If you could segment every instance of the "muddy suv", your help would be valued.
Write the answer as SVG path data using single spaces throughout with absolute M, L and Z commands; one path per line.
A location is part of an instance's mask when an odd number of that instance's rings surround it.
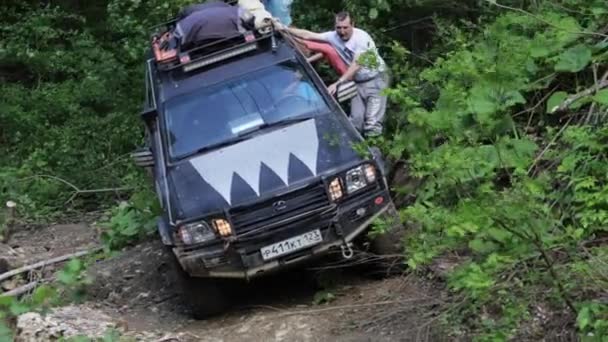
M 147 133 L 147 146 L 134 154 L 136 163 L 150 170 L 164 214 L 157 226 L 163 243 L 171 249 L 184 280 L 184 295 L 198 318 L 221 312 L 228 304 L 226 288 L 219 284 L 229 279 L 251 279 L 307 261 L 333 250 L 348 258 L 353 255 L 353 243 L 358 236 L 365 238 L 367 230 L 377 217 L 396 214 L 379 160 L 369 153 L 355 152 L 355 146 L 363 140 L 338 104 L 353 95 L 353 85 L 341 87 L 334 98 L 306 58 L 291 41 L 277 31 L 263 34 L 248 32 L 242 36 L 213 42 L 185 51 L 179 51 L 167 59 L 152 51 L 146 63 L 146 100 L 142 115 Z M 376 243 L 390 249 L 397 240 L 388 244 Z

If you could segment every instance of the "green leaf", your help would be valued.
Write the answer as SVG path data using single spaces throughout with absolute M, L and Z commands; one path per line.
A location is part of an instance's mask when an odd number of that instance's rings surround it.
M 15 300 L 15 298 L 10 296 L 6 296 L 0 295 L 0 306 L 5 307 L 9 307 Z
M 571 109 L 578 109 L 587 104 L 591 103 L 593 99 L 591 96 L 587 96 L 575 101 L 568 107 Z
M 83 264 L 81 260 L 74 258 L 76 259 L 72 259 L 67 263 L 66 268 L 66 269 L 68 272 L 72 272 L 74 273 L 79 271 L 80 270 L 81 270 Z
M 505 242 L 510 238 L 512 234 L 502 229 L 495 228 L 491 228 L 487 230 L 487 232 L 488 236 L 492 237 L 494 239 L 500 242 Z
M 370 19 L 376 19 L 378 16 L 378 10 L 375 8 L 371 8 L 369 12 L 369 15 Z
M 11 329 L 3 322 L 0 322 L 0 342 L 10 342 L 14 341 L 13 337 L 13 333 Z
M 535 58 L 544 57 L 548 56 L 551 52 L 551 50 L 546 46 L 544 40 L 543 42 L 535 43 L 534 42 L 530 50 L 531 56 Z
M 497 110 L 497 104 L 490 94 L 488 89 L 481 89 L 480 87 L 476 87 L 471 90 L 472 93 L 469 99 L 469 102 L 471 110 L 476 113 L 482 118 L 486 118 Z M 485 121 L 484 119 L 480 121 Z
M 603 14 L 608 13 L 608 10 L 604 8 L 598 7 L 595 7 L 591 8 L 591 11 L 594 15 L 599 16 Z
M 492 243 L 493 242 L 486 241 L 479 239 L 475 239 L 469 242 L 469 246 L 474 252 L 479 253 L 488 253 L 493 252 L 497 248 L 496 244 Z
M 573 153 L 566 156 L 558 167 L 557 171 L 561 173 L 566 173 L 570 172 L 575 169 L 576 166 L 580 159 L 580 155 Z
M 559 106 L 568 96 L 568 93 L 567 93 L 563 91 L 558 91 L 560 92 L 555 92 L 547 101 L 547 105 L 546 112 L 549 113 L 553 113 Z
M 57 276 L 57 278 L 61 283 L 66 284 L 73 284 L 76 280 L 76 276 L 68 272 L 62 271 L 60 271 Z
M 591 314 L 589 306 L 584 306 L 579 312 L 577 319 L 577 324 L 579 327 L 579 329 L 583 330 L 589 325 L 591 318 Z
M 18 316 L 22 314 L 30 311 L 30 307 L 27 305 L 23 303 L 17 302 L 15 302 L 11 305 L 10 310 L 11 314 L 15 316 Z
M 314 294 L 313 303 L 315 305 L 319 305 L 324 303 L 328 303 L 332 301 L 336 298 L 334 294 L 328 291 L 320 291 Z
M 584 69 L 588 65 L 592 58 L 592 53 L 590 48 L 583 44 L 579 44 L 567 50 L 558 56 L 558 61 L 555 67 L 555 71 L 570 72 L 578 72 Z
M 608 89 L 603 89 L 605 90 L 600 90 L 598 93 L 593 96 L 593 100 L 598 103 L 604 105 L 608 105 Z
M 39 305 L 43 303 L 47 300 L 50 299 L 56 294 L 55 289 L 47 285 L 42 285 L 35 290 L 32 296 L 32 301 L 34 305 Z

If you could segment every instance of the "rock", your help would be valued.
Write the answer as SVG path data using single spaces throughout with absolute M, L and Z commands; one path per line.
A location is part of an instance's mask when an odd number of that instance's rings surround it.
M 98 311 L 86 307 L 78 306 L 66 306 L 52 311 L 48 315 L 44 316 L 38 313 L 31 312 L 20 315 L 17 320 L 17 326 L 15 340 L 17 342 L 37 342 L 57 340 L 63 338 L 68 338 L 80 335 L 88 336 L 92 338 L 101 337 L 109 330 L 118 328 L 117 324 L 112 321 L 112 318 Z
M 435 260 L 429 267 L 430 271 L 434 273 L 439 279 L 447 279 L 448 275 L 456 268 L 464 263 L 465 258 L 463 258 L 451 255 L 446 255 L 435 259 Z
M 5 291 L 9 291 L 14 289 L 23 284 L 23 280 L 22 282 L 21 279 L 17 277 L 14 277 L 10 279 L 3 282 L 2 281 L 1 288 Z
M 9 245 L 0 243 L 0 273 L 3 273 L 13 269 L 21 267 L 25 264 L 25 255 L 17 250 L 13 249 Z

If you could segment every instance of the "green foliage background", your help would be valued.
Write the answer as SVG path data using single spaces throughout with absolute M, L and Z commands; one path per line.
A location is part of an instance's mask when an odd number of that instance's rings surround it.
M 316 30 L 331 30 L 333 12 L 347 8 L 356 19 L 356 24 L 372 33 L 393 72 L 387 134 L 375 141 L 399 166 L 394 171 L 405 170 L 416 182 L 393 183 L 396 200 L 403 203 L 402 218 L 416 228 L 403 244 L 410 268 L 422 272 L 445 257 L 459 261 L 446 278 L 455 302 L 442 317 L 451 336 L 481 340 L 536 339 L 552 334 L 576 332 L 583 341 L 608 340 L 608 248 L 608 177 L 607 173 L 608 109 L 608 4 L 602 0 L 467 0 L 354 0 L 348 1 L 300 0 L 293 3 L 295 25 Z M 147 40 L 146 28 L 172 16 L 181 5 L 193 1 L 135 0 L 56 1 L 49 5 L 35 1 L 7 0 L 0 7 L 0 200 L 17 200 L 21 217 L 39 220 L 61 215 L 65 208 L 92 210 L 136 196 L 137 205 L 124 205 L 116 209 L 116 226 L 127 226 L 133 216 L 128 210 L 145 207 L 141 199 L 147 188 L 143 174 L 132 166 L 127 156 L 143 139 L 137 115 L 142 99 L 143 55 Z M 136 234 L 127 228 L 107 233 L 110 244 L 122 245 L 122 231 Z M 83 194 L 78 189 L 127 189 Z M 548 319 L 538 318 L 546 311 L 551 313 Z

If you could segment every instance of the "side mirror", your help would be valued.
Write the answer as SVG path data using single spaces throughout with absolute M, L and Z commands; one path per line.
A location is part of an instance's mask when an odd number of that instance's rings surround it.
M 157 114 L 156 108 L 145 108 L 140 114 L 144 121 L 147 121 L 153 119 Z
M 131 153 L 131 157 L 136 165 L 140 167 L 153 167 L 154 165 L 154 157 L 152 151 L 148 148 L 140 148 L 135 151 Z
M 338 101 L 339 102 L 343 102 L 348 100 L 351 99 L 357 95 L 357 89 L 356 85 L 354 81 L 349 81 L 338 85 L 336 92 L 336 97 Z

